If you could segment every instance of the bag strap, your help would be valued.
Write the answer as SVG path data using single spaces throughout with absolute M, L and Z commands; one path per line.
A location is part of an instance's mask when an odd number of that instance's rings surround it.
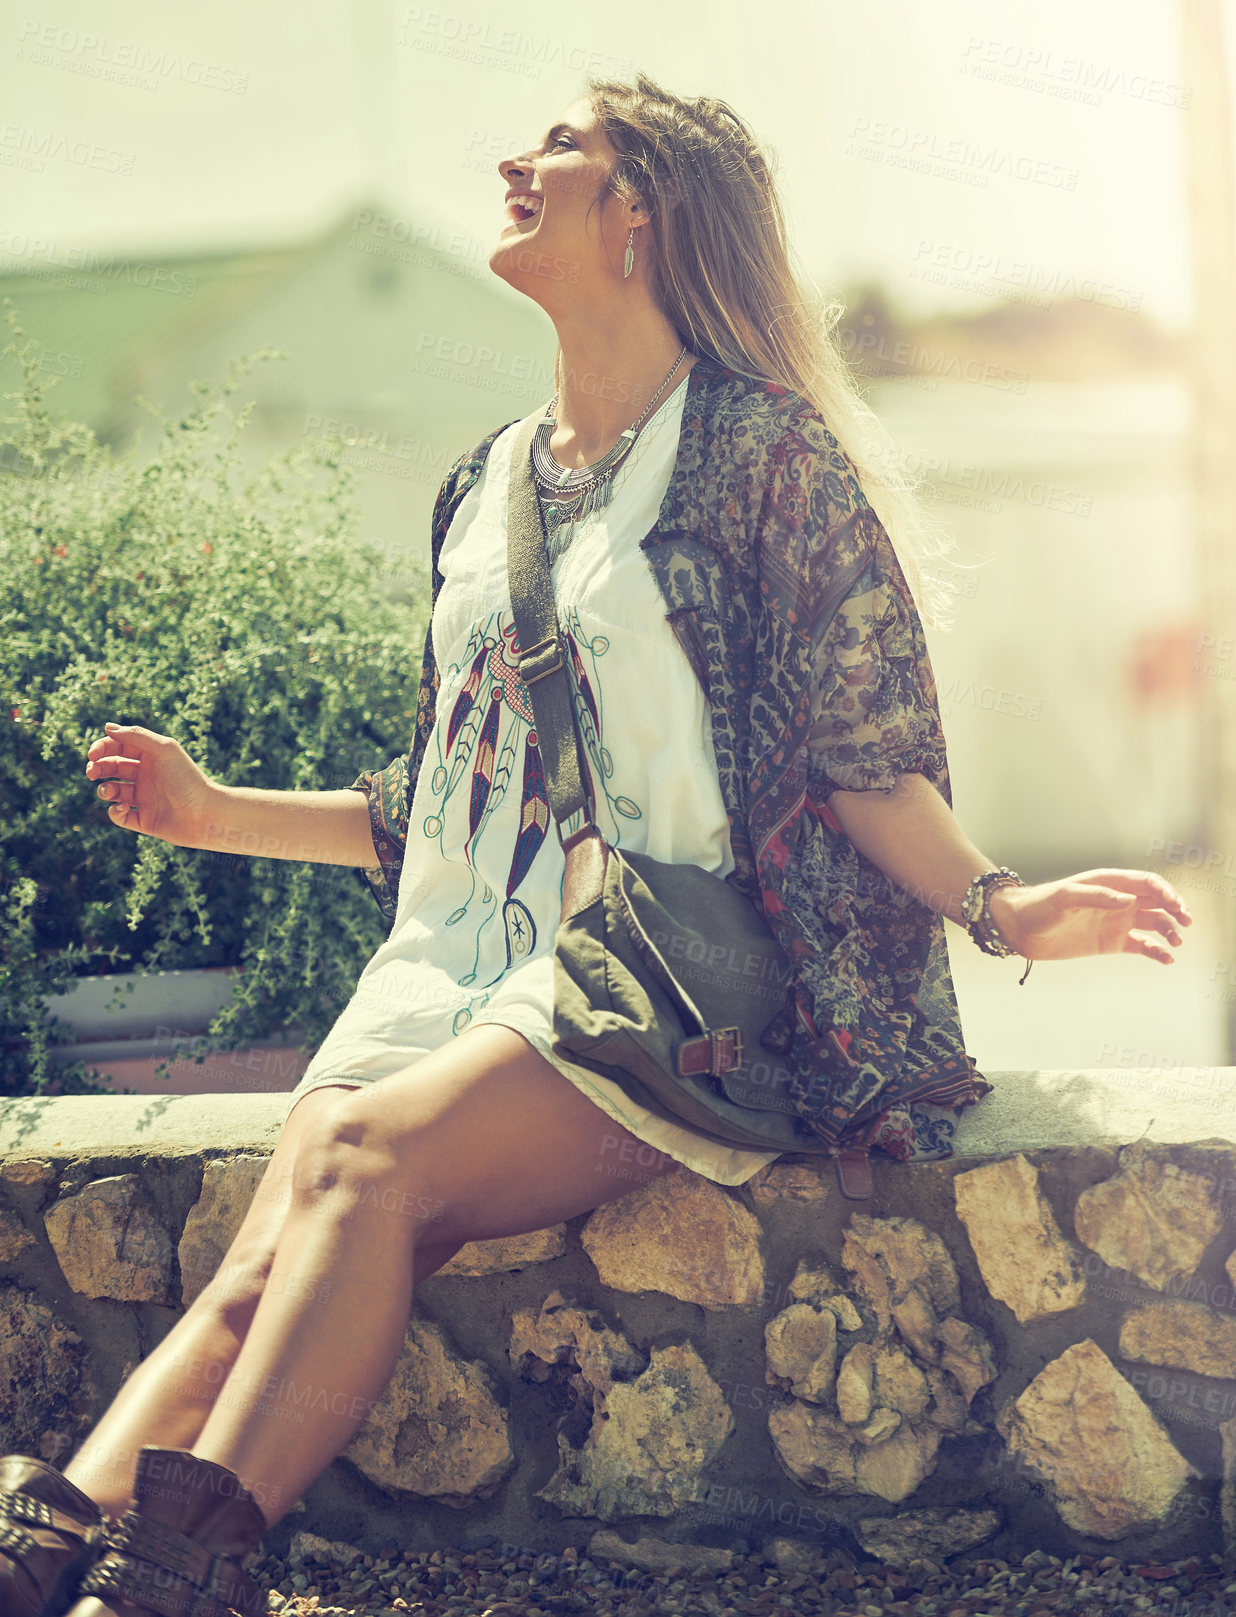
M 588 832 L 598 833 L 583 786 L 579 730 L 572 703 L 567 668 L 568 649 L 558 623 L 542 510 L 531 472 L 531 445 L 535 432 L 545 418 L 532 418 L 519 428 L 512 447 L 507 523 L 508 573 L 512 611 L 520 647 L 518 666 L 532 705 L 549 801 L 563 850 L 568 850 Z

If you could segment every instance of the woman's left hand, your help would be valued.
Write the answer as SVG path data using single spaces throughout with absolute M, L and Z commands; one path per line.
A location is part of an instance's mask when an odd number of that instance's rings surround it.
M 1182 940 L 1177 927 L 1191 925 L 1193 918 L 1176 890 L 1163 877 L 1143 871 L 1104 868 L 1086 871 L 1061 880 L 1028 886 L 1002 885 L 990 893 L 990 913 L 1001 937 L 1027 959 L 1061 959 L 1120 952 L 1138 954 L 1168 965 L 1176 957 L 1163 941 L 1178 946 Z

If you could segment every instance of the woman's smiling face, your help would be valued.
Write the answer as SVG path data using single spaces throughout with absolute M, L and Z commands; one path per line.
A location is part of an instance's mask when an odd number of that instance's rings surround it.
M 577 284 L 607 270 L 620 272 L 628 225 L 621 221 L 622 204 L 609 192 L 599 207 L 594 204 L 617 160 L 617 154 L 596 122 L 589 100 L 583 98 L 569 106 L 524 155 L 500 160 L 498 167 L 507 187 L 504 199 L 505 224 L 490 259 L 490 268 L 512 282 L 536 276 Z M 535 246 L 529 249 L 520 245 L 519 237 L 535 237 Z

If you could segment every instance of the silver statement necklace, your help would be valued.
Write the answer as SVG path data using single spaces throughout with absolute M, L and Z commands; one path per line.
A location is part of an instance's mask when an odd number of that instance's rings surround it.
M 624 430 L 613 448 L 591 466 L 565 469 L 556 462 L 548 446 L 556 421 L 557 394 L 539 423 L 532 444 L 532 468 L 544 515 L 548 555 L 551 566 L 567 547 L 585 518 L 609 504 L 616 472 L 626 459 L 646 421 L 688 351 L 685 345 L 669 372 L 633 426 Z

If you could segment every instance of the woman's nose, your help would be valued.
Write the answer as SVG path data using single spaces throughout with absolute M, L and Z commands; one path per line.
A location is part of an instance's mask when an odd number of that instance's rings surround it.
M 498 165 L 499 171 L 503 178 L 510 180 L 524 177 L 524 168 L 528 161 L 527 153 L 514 157 L 501 160 Z

